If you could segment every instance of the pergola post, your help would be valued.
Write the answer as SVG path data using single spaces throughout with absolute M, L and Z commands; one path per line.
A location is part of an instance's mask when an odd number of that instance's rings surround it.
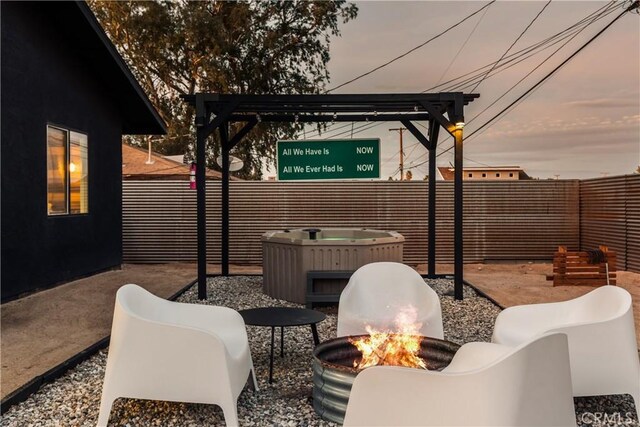
M 228 133 L 228 122 L 223 122 L 219 128 L 221 140 L 222 174 L 221 193 L 221 273 L 224 277 L 229 275 L 229 177 L 229 150 L 230 152 Z
M 429 136 L 430 144 L 428 148 L 429 158 L 428 201 L 428 267 L 427 272 L 428 276 L 435 277 L 436 271 L 436 156 L 436 151 L 440 126 L 438 122 L 434 120 L 429 120 Z
M 456 126 L 454 133 L 455 144 L 454 153 L 454 298 L 457 300 L 463 300 L 463 204 L 463 130 L 462 126 Z
M 197 201 L 196 205 L 197 213 L 197 261 L 198 299 L 207 299 L 207 294 L 206 290 L 207 282 L 207 261 L 206 238 L 207 233 L 206 226 L 206 148 L 207 129 L 205 125 L 208 120 L 208 116 L 204 102 L 201 96 L 196 95 L 196 195 Z

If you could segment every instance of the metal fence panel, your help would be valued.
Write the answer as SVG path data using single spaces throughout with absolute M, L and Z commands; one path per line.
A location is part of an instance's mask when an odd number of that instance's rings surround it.
M 581 240 L 581 246 L 583 250 L 596 248 L 600 245 L 606 245 L 618 253 L 618 268 L 622 270 L 640 271 L 640 174 L 583 180 L 580 184 Z
M 427 249 L 428 188 L 426 182 L 230 182 L 230 262 L 236 264 L 261 265 L 261 235 L 266 231 L 286 228 L 317 227 L 363 227 L 398 231 L 405 236 L 404 261 L 410 264 L 426 263 Z M 464 221 L 465 261 L 550 259 L 558 245 L 566 245 L 573 249 L 579 248 L 579 181 L 551 181 L 469 182 L 464 187 Z M 134 263 L 153 263 L 196 260 L 196 196 L 185 181 L 123 181 L 123 243 L 124 261 Z M 437 262 L 453 263 L 453 182 L 437 182 Z M 207 242 L 209 262 L 220 263 L 220 181 L 208 181 L 207 186 Z
M 640 272 L 640 174 L 627 176 L 626 185 L 627 195 L 626 197 L 627 203 L 626 207 L 627 211 L 627 237 L 626 260 L 626 269 L 630 271 Z

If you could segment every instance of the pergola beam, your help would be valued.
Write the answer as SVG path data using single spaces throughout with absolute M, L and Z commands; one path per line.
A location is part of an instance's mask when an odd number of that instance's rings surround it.
M 423 93 L 415 94 L 407 93 L 385 94 L 316 94 L 294 95 L 252 95 L 230 94 L 213 94 L 207 93 L 181 96 L 187 102 L 193 105 L 196 95 L 202 95 L 204 102 L 210 105 L 225 105 L 231 102 L 239 102 L 239 108 L 235 111 L 268 111 L 270 107 L 281 107 L 312 106 L 316 107 L 316 112 L 320 108 L 326 107 L 351 105 L 359 111 L 366 111 L 368 107 L 381 106 L 388 104 L 394 104 L 398 106 L 404 106 L 406 110 L 412 110 L 423 102 L 428 102 L 435 105 L 447 105 L 458 101 L 453 97 L 458 94 L 463 96 L 462 101 L 465 105 L 477 98 L 478 94 L 463 94 L 459 92 L 447 92 L 443 93 Z M 258 105 L 259 109 L 253 108 Z
M 430 119 L 429 114 L 425 113 L 401 114 L 376 114 L 372 113 L 368 114 L 334 114 L 317 114 L 313 115 L 309 114 L 247 114 L 233 114 L 229 116 L 229 120 L 239 122 L 248 121 L 259 118 L 261 122 L 285 122 L 316 123 L 339 122 L 382 122 L 408 120 L 417 121 L 426 121 Z

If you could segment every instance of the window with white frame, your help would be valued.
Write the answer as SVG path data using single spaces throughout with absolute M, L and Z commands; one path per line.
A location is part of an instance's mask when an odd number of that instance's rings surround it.
M 87 135 L 59 127 L 48 125 L 47 130 L 47 209 L 48 215 L 57 215 L 80 214 L 88 213 L 88 140 Z

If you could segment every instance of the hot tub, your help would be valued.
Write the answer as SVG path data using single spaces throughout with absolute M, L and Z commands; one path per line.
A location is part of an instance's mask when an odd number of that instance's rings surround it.
M 302 229 L 269 231 L 262 235 L 263 261 L 263 289 L 266 294 L 275 298 L 303 304 L 305 300 L 308 271 L 354 271 L 365 264 L 382 261 L 402 262 L 404 237 L 397 232 L 368 229 L 342 228 L 325 228 L 323 229 Z M 346 281 L 339 283 L 334 280 L 320 285 L 326 285 L 326 290 L 320 291 L 330 293 L 340 292 Z

